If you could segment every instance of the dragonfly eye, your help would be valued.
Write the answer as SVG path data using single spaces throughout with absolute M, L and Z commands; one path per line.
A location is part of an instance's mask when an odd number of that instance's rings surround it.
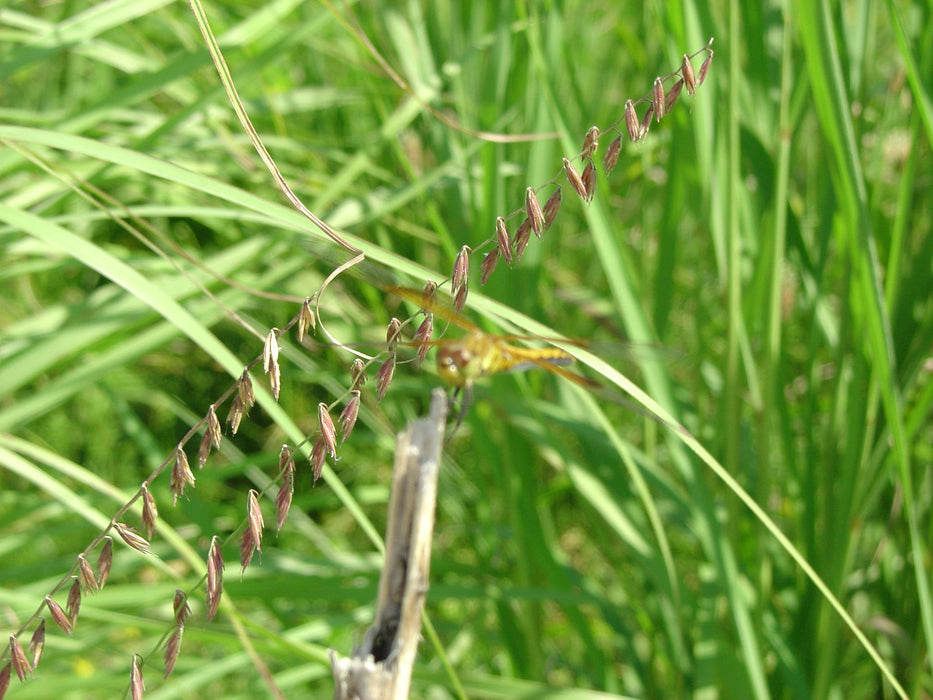
M 446 347 L 443 346 L 439 348 L 437 356 L 437 365 L 438 373 L 445 382 L 454 386 L 460 386 L 464 384 L 466 380 L 464 370 L 474 357 L 471 352 L 462 346 Z

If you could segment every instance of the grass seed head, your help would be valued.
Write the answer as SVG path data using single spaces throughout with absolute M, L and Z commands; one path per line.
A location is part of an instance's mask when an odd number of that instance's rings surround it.
M 222 582 L 224 566 L 223 554 L 219 542 L 219 538 L 215 536 L 211 539 L 207 560 L 206 602 L 207 606 L 207 617 L 209 621 L 213 620 L 217 611 L 222 591 Z
M 629 137 L 632 142 L 637 142 L 639 139 L 639 123 L 636 111 L 633 103 L 631 99 L 628 99 L 625 104 L 624 110 L 624 114 L 627 132 Z
M 339 417 L 338 421 L 341 437 L 341 444 L 350 436 L 357 420 L 360 406 L 360 390 L 355 390 L 351 392 L 351 397 L 345 406 Z
M 309 327 L 313 332 L 316 327 L 316 320 L 314 312 L 312 308 L 310 299 L 305 299 L 300 310 L 297 327 L 298 335 L 298 343 L 302 342 Z
M 190 607 L 187 601 L 187 595 L 179 589 L 176 589 L 173 599 L 173 608 L 175 624 L 181 626 L 185 624 L 191 612 Z
M 358 390 L 366 383 L 365 364 L 362 359 L 356 358 L 351 365 L 350 376 L 351 374 L 351 390 Z
M 589 158 L 595 153 L 598 147 L 598 142 L 600 134 L 600 129 L 596 126 L 591 126 L 586 133 L 581 151 L 581 156 L 584 158 Z
M 319 437 L 315 442 L 312 448 L 310 459 L 310 463 L 312 468 L 313 479 L 314 484 L 321 478 L 326 455 L 323 439 Z
M 135 529 L 122 523 L 116 522 L 114 527 L 121 538 L 127 545 L 143 554 L 147 554 L 151 551 L 151 547 L 148 541 L 139 535 Z
M 687 55 L 684 55 L 682 61 L 681 72 L 687 92 L 691 97 L 695 95 L 696 85 L 696 77 L 690 59 Z
M 134 654 L 131 669 L 131 694 L 133 700 L 142 700 L 145 690 L 145 685 L 141 669 L 140 658 L 139 654 Z
M 81 604 L 81 589 L 79 581 L 75 578 L 70 587 L 66 603 L 66 610 L 70 623 L 72 629 L 74 629 Z
M 385 395 L 389 385 L 394 375 L 396 360 L 396 353 L 390 352 L 387 358 L 382 364 L 378 371 L 376 376 L 377 396 L 377 401 L 381 402 Z
M 276 495 L 275 501 L 276 513 L 276 533 L 280 532 L 287 518 L 291 506 L 294 489 L 294 461 L 289 458 L 282 471 L 282 483 Z
M 580 197 L 586 201 L 586 189 L 582 180 L 578 172 L 569 159 L 563 157 L 563 167 L 568 180 L 575 191 Z
M 684 84 L 683 79 L 678 79 L 667 94 L 665 101 L 665 113 L 669 113 L 676 103 L 682 91 Z
M 173 631 L 166 643 L 164 658 L 165 669 L 163 678 L 168 678 L 173 671 L 180 652 L 183 630 L 182 626 L 178 625 Z
M 540 237 L 544 229 L 544 215 L 533 188 L 529 187 L 526 190 L 525 206 L 527 215 L 531 222 L 532 229 L 536 236 Z
M 45 620 L 42 618 L 31 638 L 28 648 L 32 652 L 31 664 L 33 669 L 37 668 L 43 652 L 45 643 Z
M 498 249 L 500 254 L 505 260 L 507 264 L 511 266 L 512 262 L 512 243 L 504 219 L 500 216 L 496 218 L 496 236 Z
M 187 485 L 195 486 L 195 478 L 189 464 L 184 450 L 179 446 L 176 450 L 175 460 L 170 477 L 170 489 L 173 496 L 173 506 L 177 501 L 178 497 L 182 496 Z
M 413 342 L 417 345 L 417 357 L 419 366 L 423 363 L 430 345 L 430 341 L 433 333 L 433 314 L 428 314 L 419 326 L 413 338 Z
M 545 231 L 549 230 L 553 223 L 559 211 L 562 198 L 562 190 L 559 186 L 550 196 L 546 202 L 544 208 L 544 225 Z
M 500 248 L 496 247 L 489 251 L 484 257 L 480 265 L 481 273 L 480 281 L 481 285 L 485 285 L 496 267 L 500 256 Z
M 91 593 L 97 592 L 98 588 L 97 579 L 92 567 L 83 554 L 78 554 L 78 566 L 79 576 L 85 591 Z
M 113 556 L 113 545 L 112 538 L 108 536 L 104 538 L 104 544 L 98 559 L 97 565 L 98 571 L 98 586 L 101 590 L 108 580 L 112 564 Z
M 330 455 L 332 459 L 336 459 L 336 433 L 334 425 L 329 413 L 327 404 L 322 402 L 318 404 L 318 420 L 322 438 L 324 441 L 326 450 Z
M 151 540 L 155 530 L 155 526 L 158 515 L 158 510 L 154 498 L 145 485 L 143 485 L 143 492 L 142 496 L 143 500 L 142 521 L 143 528 L 146 534 L 147 539 Z
M 59 627 L 64 632 L 69 636 L 72 631 L 72 623 L 59 604 L 47 595 L 45 598 L 45 603 L 50 615 L 53 620 Z
M 516 261 L 520 260 L 529 242 L 531 234 L 531 222 L 527 217 L 519 227 L 515 236 L 515 259 Z
M 33 673 L 33 669 L 28 659 L 22 646 L 16 636 L 12 634 L 10 636 L 10 651 L 12 667 L 18 678 L 22 682 Z
M 604 171 L 607 176 L 613 171 L 618 161 L 622 146 L 622 140 L 621 136 L 617 136 L 610 144 L 603 157 L 603 165 Z
M 387 327 L 386 336 L 387 349 L 391 352 L 395 351 L 398 345 L 401 326 L 401 323 L 398 318 L 392 317 Z
M 596 171 L 594 162 L 590 160 L 585 167 L 581 177 L 581 181 L 584 187 L 586 196 L 585 199 L 587 202 L 591 202 L 595 193 L 596 179 Z
M 662 79 L 660 77 L 656 77 L 654 83 L 652 93 L 652 100 L 655 107 L 655 113 L 656 121 L 659 122 L 664 115 L 666 108 L 665 93 Z

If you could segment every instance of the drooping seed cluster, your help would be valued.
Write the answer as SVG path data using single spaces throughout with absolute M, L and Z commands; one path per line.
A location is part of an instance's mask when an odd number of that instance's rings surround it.
M 149 555 L 158 520 L 158 506 L 148 487 L 171 463 L 169 483 L 173 504 L 197 483 L 184 447 L 203 428 L 198 450 L 198 468 L 203 470 L 212 452 L 221 448 L 222 428 L 215 409 L 232 396 L 227 420 L 233 437 L 256 400 L 250 369 L 261 363 L 275 401 L 280 398 L 281 378 L 279 338 L 295 325 L 299 344 L 318 324 L 311 298 L 304 301 L 297 316 L 282 330 L 272 327 L 264 337 L 262 354 L 246 367 L 234 385 L 210 406 L 204 418 L 178 443 L 172 454 L 145 480 L 133 498 L 121 507 L 111 522 L 77 558 L 71 570 L 46 596 L 33 615 L 9 641 L 9 661 L 0 670 L 0 700 L 8 688 L 13 672 L 21 682 L 31 675 L 41 659 L 45 641 L 44 607 L 55 624 L 67 635 L 74 631 L 83 596 L 101 590 L 108 579 L 113 558 L 113 541 L 109 534 L 113 530 L 128 547 Z M 565 180 L 585 204 L 593 200 L 596 187 L 596 156 L 600 139 L 616 133 L 601 159 L 604 174 L 608 176 L 619 162 L 624 136 L 634 143 L 645 139 L 652 121 L 658 121 L 672 110 L 684 88 L 691 97 L 706 78 L 713 57 L 712 40 L 702 49 L 684 58 L 679 69 L 666 76 L 656 78 L 650 93 L 636 101 L 626 100 L 623 115 L 607 129 L 589 128 L 578 155 L 562 159 L 562 168 L 545 186 L 525 189 L 524 205 L 507 216 L 496 216 L 494 236 L 475 248 L 464 245 L 457 254 L 449 280 L 455 310 L 463 310 L 469 290 L 470 257 L 491 245 L 481 264 L 481 285 L 486 283 L 502 257 L 510 267 L 520 260 L 533 234 L 538 239 L 552 227 L 562 203 L 562 184 Z M 317 430 L 304 442 L 313 442 L 308 457 L 315 482 L 321 478 L 327 455 L 336 460 L 338 429 L 341 446 L 354 429 L 359 413 L 367 366 L 380 360 L 378 355 L 365 362 L 359 357 L 352 362 L 346 401 L 335 426 L 330 414 L 335 404 L 318 403 Z M 247 493 L 246 513 L 240 529 L 239 560 L 244 571 L 256 552 L 260 552 L 265 525 L 260 504 L 264 494 L 252 489 Z M 231 539 L 212 536 L 204 573 L 206 616 L 209 622 L 215 618 L 223 594 L 224 544 Z M 279 454 L 278 490 L 274 498 L 277 533 L 285 524 L 292 502 L 296 469 L 293 448 L 283 444 Z M 171 675 L 179 656 L 184 628 L 191 612 L 188 602 L 191 593 L 177 590 L 173 602 L 173 625 L 164 647 L 164 676 Z M 397 366 L 397 349 L 403 328 L 410 322 L 393 318 L 387 327 L 385 356 L 375 376 L 377 402 L 385 397 Z M 413 337 L 419 363 L 424 361 L 434 330 L 432 307 L 438 285 L 429 281 L 422 292 L 424 318 Z M 134 653 L 130 676 L 130 691 L 134 700 L 144 697 L 143 657 Z M 144 535 L 121 520 L 139 498 L 142 502 L 141 524 Z M 26 649 L 19 638 L 36 619 L 38 623 Z M 64 609 L 53 596 L 67 586 L 68 590 Z M 699 70 L 694 72 L 692 60 L 702 53 L 707 54 Z M 87 557 L 102 542 L 95 569 Z M 509 233 L 508 222 L 514 218 L 522 219 L 513 235 Z M 553 188 L 542 207 L 538 193 Z M 649 106 L 639 118 L 638 109 L 644 102 Z M 665 84 L 673 80 L 673 85 L 665 91 Z

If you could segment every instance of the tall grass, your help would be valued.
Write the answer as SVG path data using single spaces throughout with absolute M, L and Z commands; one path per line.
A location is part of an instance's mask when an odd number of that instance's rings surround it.
M 246 112 L 284 180 L 306 206 L 367 258 L 314 299 L 329 335 L 373 355 L 391 317 L 407 318 L 415 309 L 384 292 L 387 282 L 416 286 L 447 277 L 462 246 L 474 247 L 466 314 L 488 330 L 593 339 L 591 351 L 568 347 L 586 374 L 611 388 L 595 394 L 539 371 L 486 379 L 448 448 L 441 483 L 426 631 L 413 687 L 416 697 L 931 697 L 933 617 L 930 593 L 933 289 L 931 218 L 933 22 L 923 3 L 666 4 L 380 3 L 320 5 L 291 1 L 251 8 L 211 3 L 203 7 Z M 3 250 L 0 344 L 0 611 L 26 651 L 40 613 L 46 620 L 45 649 L 31 681 L 12 680 L 9 697 L 114 697 L 126 691 L 136 658 L 148 697 L 316 697 L 332 693 L 327 648 L 349 652 L 372 618 L 395 431 L 426 408 L 434 374 L 400 363 L 383 401 L 376 402 L 376 363 L 370 365 L 357 426 L 316 484 L 307 458 L 318 435 L 319 402 L 337 418 L 349 397 L 351 352 L 318 335 L 299 344 L 293 322 L 336 267 L 352 258 L 284 199 L 236 116 L 192 11 L 183 4 L 114 1 L 90 7 L 17 5 L 0 10 L 0 240 Z M 626 142 L 613 173 L 599 176 L 591 203 L 580 201 L 561 172 L 591 125 L 605 127 L 713 35 L 716 59 L 695 98 L 685 95 L 640 143 Z M 524 207 L 525 191 L 556 178 L 564 193 L 556 223 L 511 268 L 503 261 L 482 288 L 479 267 L 499 217 Z M 256 402 L 235 433 L 226 419 L 245 366 L 260 360 L 270 329 L 287 329 L 280 337 L 281 394 L 276 402 L 260 363 L 251 369 Z M 127 547 L 113 530 L 113 568 L 99 593 L 80 581 L 78 553 L 99 573 L 100 537 L 113 518 L 151 535 L 151 555 Z M 261 549 L 242 573 L 237 562 L 250 489 L 258 492 L 267 527 Z M 205 560 L 214 535 L 226 540 L 223 597 L 212 623 L 205 616 Z M 277 538 L 273 531 L 283 442 L 296 456 L 292 508 Z M 224 430 L 219 447 L 198 470 L 199 425 L 214 402 Z M 83 593 L 70 636 L 55 626 L 46 595 L 65 609 L 72 571 Z M 176 589 L 191 607 L 172 675 L 162 681 L 166 647 L 178 625 Z M 196 481 L 179 494 L 177 448 L 182 443 Z M 122 514 L 143 480 L 160 517 L 144 523 L 142 495 Z

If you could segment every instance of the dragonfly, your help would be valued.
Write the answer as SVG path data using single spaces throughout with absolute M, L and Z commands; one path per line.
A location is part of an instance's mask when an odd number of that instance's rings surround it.
M 429 345 L 437 347 L 436 360 L 438 376 L 453 389 L 453 399 L 462 393 L 463 401 L 459 423 L 472 400 L 473 384 L 481 378 L 498 373 L 520 371 L 537 368 L 557 375 L 587 389 L 600 389 L 603 385 L 566 368 L 575 361 L 569 353 L 557 347 L 532 348 L 514 344 L 516 341 L 529 340 L 548 342 L 547 338 L 518 335 L 499 335 L 487 333 L 452 309 L 417 290 L 394 286 L 392 293 L 418 305 L 427 313 L 431 313 L 467 331 L 463 338 L 451 340 L 445 339 L 429 341 Z M 554 341 L 582 346 L 587 345 L 586 341 L 561 338 Z

